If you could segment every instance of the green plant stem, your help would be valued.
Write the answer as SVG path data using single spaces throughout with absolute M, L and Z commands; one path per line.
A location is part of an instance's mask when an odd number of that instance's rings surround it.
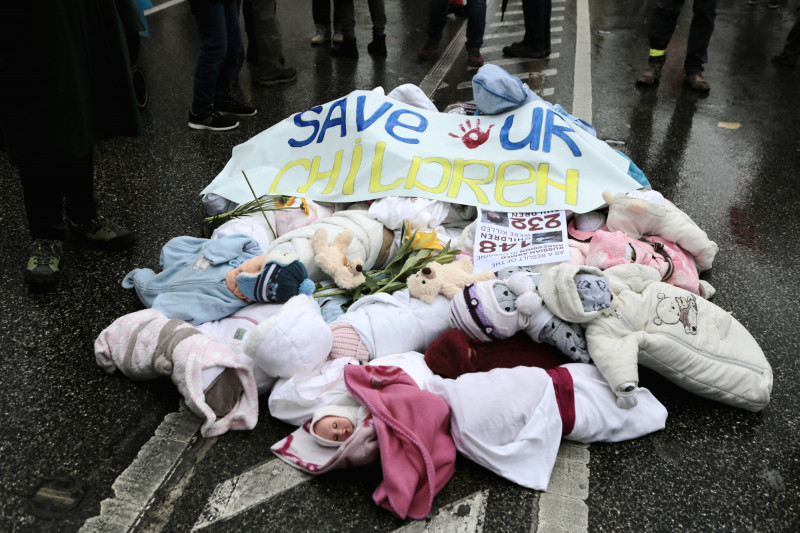
M 243 169 L 242 173 L 252 193 L 257 204 L 259 203 L 259 198 L 256 194 L 244 170 Z M 273 238 L 277 238 L 277 235 L 271 224 L 268 219 L 264 210 L 260 210 L 264 218 L 267 223 L 269 228 L 273 235 Z

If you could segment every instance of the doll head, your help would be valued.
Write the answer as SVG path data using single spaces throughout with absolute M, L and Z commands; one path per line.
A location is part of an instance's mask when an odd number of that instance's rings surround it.
M 357 423 L 358 407 L 354 406 L 338 405 L 328 405 L 319 408 L 315 411 L 309 428 L 310 433 L 320 445 L 328 447 L 338 447 L 350 437 L 355 430 Z

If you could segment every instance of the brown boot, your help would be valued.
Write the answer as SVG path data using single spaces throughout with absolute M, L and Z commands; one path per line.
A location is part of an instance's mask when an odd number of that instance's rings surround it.
M 690 87 L 692 90 L 703 93 L 708 93 L 710 90 L 710 86 L 701 74 L 687 74 L 684 81 L 684 84 Z
M 648 68 L 636 79 L 636 86 L 645 87 L 650 87 L 656 85 L 660 80 L 663 63 L 652 62 L 648 64 Z

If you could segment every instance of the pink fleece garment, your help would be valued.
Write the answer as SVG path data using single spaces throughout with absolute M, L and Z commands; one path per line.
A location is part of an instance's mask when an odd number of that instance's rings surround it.
M 441 398 L 427 391 L 421 390 L 411 377 L 399 367 L 348 365 L 345 369 L 345 382 L 350 393 L 372 413 L 379 443 L 383 480 L 373 494 L 373 501 L 402 518 L 423 519 L 430 513 L 434 497 L 451 478 L 455 470 L 456 448 L 450 433 L 450 408 Z
M 570 263 L 596 267 L 604 270 L 612 266 L 625 263 L 637 263 L 652 267 L 664 275 L 668 272 L 669 265 L 662 255 L 654 251 L 652 244 L 634 239 L 619 231 L 611 232 L 603 230 L 588 232 L 576 230 L 572 221 L 568 227 L 570 235 L 586 242 L 570 240 L 571 258 Z M 675 243 L 656 236 L 646 236 L 647 241 L 661 243 L 673 264 L 673 273 L 665 282 L 685 289 L 700 296 L 699 275 L 693 257 Z M 635 250 L 635 260 L 626 258 L 628 244 Z

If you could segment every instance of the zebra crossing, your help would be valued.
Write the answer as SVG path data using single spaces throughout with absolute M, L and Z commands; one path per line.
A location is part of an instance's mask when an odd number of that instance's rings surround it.
M 562 34 L 564 30 L 566 0 L 553 0 L 551 23 L 551 54 L 545 59 L 509 58 L 502 55 L 502 48 L 522 38 L 525 32 L 523 14 L 519 0 L 510 0 L 502 22 L 500 2 L 490 2 L 487 7 L 487 21 L 483 45 L 481 49 L 486 64 L 493 64 L 501 67 L 524 82 L 541 97 L 553 96 L 555 91 L 554 86 L 558 72 L 561 55 L 559 49 L 562 44 Z M 457 90 L 465 92 L 462 101 L 472 103 L 471 97 L 472 83 L 470 79 L 457 84 Z M 479 67 L 466 67 L 471 77 Z

